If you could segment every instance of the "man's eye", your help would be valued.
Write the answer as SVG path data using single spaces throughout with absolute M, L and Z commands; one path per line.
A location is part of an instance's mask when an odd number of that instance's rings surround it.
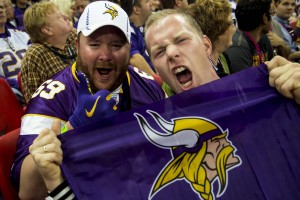
M 122 46 L 122 44 L 120 43 L 114 43 L 110 46 L 112 46 L 112 48 L 121 48 Z
M 177 43 L 180 43 L 186 41 L 186 38 L 181 38 L 177 40 Z
M 101 45 L 98 43 L 90 43 L 90 46 L 95 47 L 97 47 Z
M 164 51 L 163 49 L 159 50 L 155 53 L 155 58 L 159 57 L 163 55 Z

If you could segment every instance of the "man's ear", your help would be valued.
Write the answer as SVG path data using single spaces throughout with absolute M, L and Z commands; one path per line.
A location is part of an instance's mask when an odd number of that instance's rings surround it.
M 44 32 L 44 34 L 49 36 L 52 35 L 53 35 L 53 33 L 50 27 L 44 26 L 46 27 L 42 27 L 41 30 L 43 34 Z
M 137 15 L 140 15 L 140 10 L 138 6 L 133 6 L 133 11 L 132 12 Z
M 207 52 L 207 55 L 211 55 L 212 51 L 212 44 L 209 38 L 205 35 L 203 35 L 202 41 L 205 47 L 205 51 Z
M 183 0 L 175 0 L 175 5 L 179 8 L 181 8 L 183 4 Z
M 263 15 L 263 17 L 262 21 L 263 25 L 265 25 L 271 20 L 270 17 L 271 19 L 270 15 L 269 18 L 266 13 Z

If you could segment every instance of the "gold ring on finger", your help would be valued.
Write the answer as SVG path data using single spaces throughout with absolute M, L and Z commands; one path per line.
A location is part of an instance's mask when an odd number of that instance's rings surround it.
M 43 147 L 44 152 L 48 152 L 48 150 L 45 144 Z

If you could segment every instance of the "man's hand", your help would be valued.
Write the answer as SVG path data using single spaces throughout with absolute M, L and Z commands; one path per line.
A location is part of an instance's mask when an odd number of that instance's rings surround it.
M 278 56 L 276 56 L 270 61 L 265 63 L 267 64 L 270 75 L 269 76 L 269 83 L 272 87 L 276 87 L 276 88 L 280 93 L 286 97 L 293 99 L 299 104 L 300 104 L 300 64 L 291 62 L 282 57 Z
M 77 94 L 77 104 L 73 114 L 69 119 L 70 124 L 75 128 L 79 127 L 98 120 L 112 116 L 120 112 L 118 107 L 117 107 L 115 99 L 111 98 L 110 92 L 107 90 L 101 90 L 92 95 L 89 90 L 85 77 L 82 73 L 78 73 L 78 77 L 80 81 L 79 90 Z
M 42 176 L 44 180 L 48 190 L 52 190 L 58 186 L 59 184 L 63 182 L 63 178 L 60 166 L 62 162 L 63 157 L 63 153 L 61 147 L 61 143 L 57 136 L 60 132 L 60 120 L 55 120 L 52 125 L 51 129 L 44 129 L 33 142 L 33 144 L 29 147 L 29 151 L 36 165 L 38 170 Z

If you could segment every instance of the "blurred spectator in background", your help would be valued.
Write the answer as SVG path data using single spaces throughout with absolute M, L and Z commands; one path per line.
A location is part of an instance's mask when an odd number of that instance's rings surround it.
M 231 13 L 231 6 L 228 0 L 201 0 L 193 4 L 189 7 L 188 12 L 195 19 L 202 30 L 204 35 L 208 36 L 212 44 L 212 52 L 209 59 L 212 65 L 216 71 L 219 77 L 223 77 L 230 74 L 230 62 L 228 56 L 223 52 L 232 45 L 232 37 L 236 30 L 237 23 L 236 19 L 233 19 Z
M 77 18 L 79 19 L 84 10 L 84 8 L 92 1 L 88 0 L 75 0 L 76 10 Z M 77 22 L 73 25 L 75 29 L 76 27 L 77 29 Z
M 21 15 L 17 17 L 14 16 L 14 7 L 11 1 L 12 0 L 2 0 L 4 5 L 5 11 L 6 9 L 7 22 L 6 24 L 7 28 L 11 29 L 15 29 L 23 31 L 25 31 L 23 21 L 23 16 Z
M 268 37 L 273 47 L 274 51 L 274 55 L 279 55 L 284 57 L 287 59 L 288 59 L 291 52 L 291 50 L 289 46 L 286 43 L 283 38 L 283 35 L 280 24 L 276 21 L 272 20 L 271 23 L 270 30 L 267 34 Z M 274 0 L 271 0 L 271 9 L 273 12 L 269 15 L 274 16 L 275 12 L 275 9 Z
M 22 16 L 22 18 L 27 8 L 30 7 L 30 4 L 28 0 L 15 0 L 14 15 L 15 17 L 19 17 Z
M 72 1 L 71 4 L 70 8 L 71 10 L 71 21 L 73 25 L 74 28 L 76 28 L 75 25 L 76 25 L 78 20 L 76 6 L 75 1 Z
M 266 35 L 270 31 L 271 21 L 272 21 L 271 16 L 273 12 L 271 5 L 271 0 L 239 0 L 236 9 L 236 16 L 238 23 L 238 29 L 235 33 L 233 37 L 233 45 L 226 50 L 231 64 L 232 73 L 234 73 L 253 66 L 259 66 L 260 64 L 273 58 L 274 54 L 272 46 L 270 41 Z
M 24 32 L 12 29 L 8 29 L 5 25 L 7 20 L 6 16 L 6 12 L 3 5 L 3 1 L 1 0 L 0 1 L 0 58 L 0 76 L 6 79 L 9 83 L 21 104 L 24 105 L 24 102 L 17 79 L 17 77 L 21 67 L 21 60 L 25 54 L 28 47 L 30 43 L 28 34 Z
M 24 96 L 27 103 L 28 103 L 32 95 L 39 86 L 45 81 L 72 63 L 73 63 L 77 55 L 75 43 L 76 33 L 67 17 L 61 13 L 59 9 L 53 2 L 46 1 L 33 4 L 31 7 L 26 10 L 24 17 L 24 22 L 25 28 L 29 35 L 33 44 L 28 50 L 26 56 L 22 59 L 21 79 Z
M 295 9 L 295 0 L 274 0 L 275 15 L 271 18 L 275 21 L 278 22 L 278 23 L 283 34 L 283 38 L 287 45 L 290 47 L 291 51 L 288 58 L 289 60 L 298 61 L 299 61 L 300 57 L 300 52 L 297 43 L 297 36 L 294 29 L 291 27 L 289 19 L 292 15 Z
M 140 69 L 145 72 L 151 75 L 155 74 L 155 71 L 150 59 L 147 51 L 145 42 L 143 37 L 144 37 L 143 27 L 151 13 L 152 13 L 150 5 L 149 0 L 135 0 L 131 1 L 125 0 L 121 0 L 120 3 L 121 6 L 125 11 L 129 17 L 130 21 L 131 31 L 131 35 L 130 64 L 135 67 Z

